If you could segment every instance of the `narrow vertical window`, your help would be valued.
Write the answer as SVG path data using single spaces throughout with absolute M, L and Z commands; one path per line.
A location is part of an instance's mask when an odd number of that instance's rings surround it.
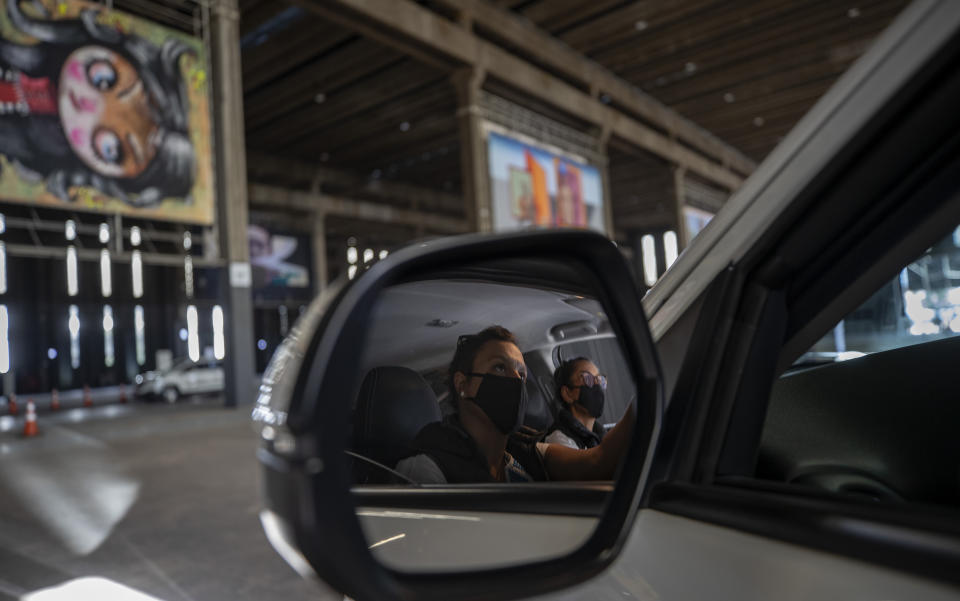
M 133 250 L 131 259 L 132 279 L 132 290 L 134 298 L 138 299 L 143 297 L 143 267 L 141 251 L 139 250 Z
M 0 305 L 0 374 L 5 374 L 9 372 L 10 368 L 10 362 L 8 310 L 6 305 Z
M 115 363 L 114 330 L 114 321 L 112 307 L 106 304 L 103 308 L 103 318 L 102 323 L 104 334 L 104 365 L 111 368 Z
M 188 354 L 191 361 L 196 362 L 200 360 L 200 350 L 198 330 L 198 313 L 195 305 L 190 305 L 187 309 L 187 330 Z
M 71 245 L 67 249 L 66 267 L 67 269 L 67 287 L 68 295 L 72 297 L 78 295 L 78 260 L 76 247 Z
M 676 234 L 677 233 L 671 230 L 664 233 L 663 237 L 665 257 L 665 262 L 667 270 L 675 262 L 678 256 L 678 239 Z
M 655 241 L 652 235 L 647 234 L 641 238 L 642 260 L 644 276 L 645 282 L 647 286 L 652 286 L 657 280 L 657 259 L 655 245 Z
M 105 248 L 101 250 L 100 259 L 101 286 L 102 296 L 105 298 L 109 298 L 112 294 L 112 283 L 111 262 L 109 250 Z
M 214 358 L 221 361 L 225 356 L 224 314 L 222 307 L 219 305 L 215 305 L 212 310 L 212 319 L 214 342 Z
M 69 305 L 69 312 L 68 328 L 70 336 L 70 352 L 71 368 L 78 369 L 80 365 L 80 351 L 79 336 L 80 326 L 79 311 L 77 305 Z
M 136 350 L 136 358 L 138 365 L 144 365 L 146 361 L 145 332 L 145 321 L 144 310 L 141 305 L 136 305 L 134 312 L 135 342 Z

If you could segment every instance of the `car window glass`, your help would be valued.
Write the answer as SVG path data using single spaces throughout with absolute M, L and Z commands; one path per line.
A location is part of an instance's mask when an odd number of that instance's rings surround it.
M 838 323 L 794 363 L 795 366 L 815 365 L 859 357 L 863 355 L 930 341 L 960 334 L 960 227 L 930 248 L 919 258 L 902 269 L 898 275 L 874 293 L 868 300 Z
M 954 428 L 960 421 L 960 405 L 956 401 L 955 373 L 960 357 L 960 227 L 907 266 L 834 327 L 777 380 L 772 390 L 755 476 L 878 501 L 907 501 L 960 507 L 960 440 Z

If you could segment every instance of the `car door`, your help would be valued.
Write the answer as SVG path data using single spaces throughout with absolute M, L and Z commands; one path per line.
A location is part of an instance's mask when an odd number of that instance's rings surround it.
M 919 2 L 910 7 L 804 119 L 646 297 L 644 304 L 661 357 L 669 402 L 651 479 L 625 551 L 602 577 L 548 598 L 751 599 L 869 598 L 956 599 L 960 542 L 960 506 L 932 503 L 933 493 L 906 495 L 887 483 L 890 441 L 909 434 L 916 444 L 953 449 L 938 421 L 956 423 L 948 385 L 930 382 L 959 359 L 949 341 L 896 350 L 798 375 L 789 366 L 872 297 L 876 290 L 883 294 L 926 249 L 950 243 L 960 222 L 960 185 L 957 57 L 960 14 L 952 3 Z M 898 468 L 910 474 L 936 472 L 931 455 L 917 454 Z M 949 329 L 956 313 L 926 306 L 928 321 Z M 910 403 L 902 394 L 904 378 L 913 378 L 923 399 Z M 957 455 L 944 452 L 938 462 L 953 462 L 955 480 Z M 931 406 L 922 419 L 913 413 L 917 405 Z M 918 294 L 906 286 L 903 307 Z M 944 295 L 958 295 L 954 285 L 941 285 Z M 937 440 L 925 440 L 916 423 Z M 886 377 L 887 387 L 870 383 Z M 942 487 L 958 485 L 944 477 Z
M 935 504 L 880 472 L 892 440 L 918 423 L 938 437 L 953 414 L 946 412 L 905 420 L 912 404 L 896 405 L 895 384 L 918 373 L 949 373 L 950 357 L 908 347 L 827 371 L 789 372 L 795 361 L 960 223 L 960 13 L 953 2 L 915 2 L 798 125 L 668 271 L 642 303 L 660 356 L 653 383 L 657 411 L 638 416 L 637 425 L 653 429 L 637 440 L 655 443 L 652 453 L 626 455 L 617 484 L 629 483 L 628 495 L 613 487 L 609 505 L 597 512 L 602 536 L 630 531 L 624 546 L 582 547 L 553 563 L 522 560 L 497 572 L 493 598 L 514 598 L 553 588 L 550 599 L 768 599 L 853 598 L 956 599 L 960 553 L 957 507 Z M 412 558 L 425 574 L 385 569 L 367 552 L 407 538 L 362 536 L 346 470 L 340 468 L 342 427 L 326 413 L 321 421 L 303 407 L 322 407 L 343 420 L 347 409 L 324 399 L 353 398 L 347 378 L 326 376 L 354 365 L 346 340 L 363 331 L 378 279 L 425 257 L 439 262 L 443 250 L 474 258 L 496 243 L 502 252 L 559 239 L 533 235 L 495 240 L 439 241 L 375 266 L 341 297 L 342 310 L 325 315 L 324 330 L 309 361 L 298 405 L 288 403 L 293 385 L 281 375 L 309 352 L 305 340 L 286 344 L 270 367 L 254 417 L 260 425 L 270 511 L 261 517 L 271 542 L 289 563 L 309 575 L 312 568 L 334 586 L 369 594 L 386 590 L 397 598 L 443 598 L 439 594 L 492 579 L 485 570 L 434 572 L 437 562 Z M 459 521 L 477 523 L 431 489 L 414 492 L 422 498 L 442 499 L 443 515 L 408 512 L 403 518 L 436 520 L 423 548 L 437 552 L 438 542 L 453 541 L 459 550 L 499 553 L 539 542 L 525 518 L 556 506 L 557 492 L 525 484 L 523 491 L 509 491 L 501 528 L 488 539 L 460 534 Z M 827 373 L 841 386 L 833 391 L 839 436 L 818 406 Z M 616 260 L 589 263 L 605 286 L 626 283 Z M 462 494 L 462 508 L 477 512 L 484 488 Z M 647 333 L 640 318 L 624 320 L 618 334 Z M 874 395 L 886 413 L 862 409 L 865 390 Z M 620 301 L 632 295 L 612 295 L 614 314 L 630 316 Z M 906 463 L 905 472 L 929 472 L 923 459 Z M 838 441 L 866 451 L 861 459 L 836 447 Z M 659 387 L 662 382 L 667 402 L 660 420 Z M 876 386 L 869 374 L 887 379 L 891 386 Z M 557 519 L 548 532 L 569 533 Z M 393 507 L 398 497 L 388 496 L 377 507 Z M 299 456 L 315 445 L 327 454 Z M 791 434 L 810 435 L 799 447 Z M 302 466 L 285 463 L 285 455 L 302 461 Z
M 214 390 L 216 376 L 210 362 L 205 361 L 196 365 L 194 371 L 196 375 L 195 387 L 195 391 L 199 393 L 208 393 Z

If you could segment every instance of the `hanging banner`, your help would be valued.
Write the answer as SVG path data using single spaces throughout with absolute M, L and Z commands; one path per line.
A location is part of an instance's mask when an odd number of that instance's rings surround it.
M 494 231 L 506 231 L 537 227 L 555 228 L 570 227 L 594 229 L 602 233 L 606 233 L 601 177 L 598 169 L 591 166 L 491 131 L 488 135 L 488 161 L 490 177 Z
M 0 13 L 0 201 L 118 213 L 144 218 L 211 224 L 214 218 L 214 195 L 211 158 L 210 95 L 204 46 L 199 39 L 93 3 L 70 0 L 5 0 L 6 9 Z

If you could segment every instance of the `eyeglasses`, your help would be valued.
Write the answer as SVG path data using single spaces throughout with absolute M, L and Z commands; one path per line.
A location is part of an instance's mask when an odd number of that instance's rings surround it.
M 605 375 L 599 375 L 595 376 L 588 372 L 581 372 L 583 385 L 587 387 L 591 387 L 597 384 L 604 390 L 606 390 L 608 381 Z

